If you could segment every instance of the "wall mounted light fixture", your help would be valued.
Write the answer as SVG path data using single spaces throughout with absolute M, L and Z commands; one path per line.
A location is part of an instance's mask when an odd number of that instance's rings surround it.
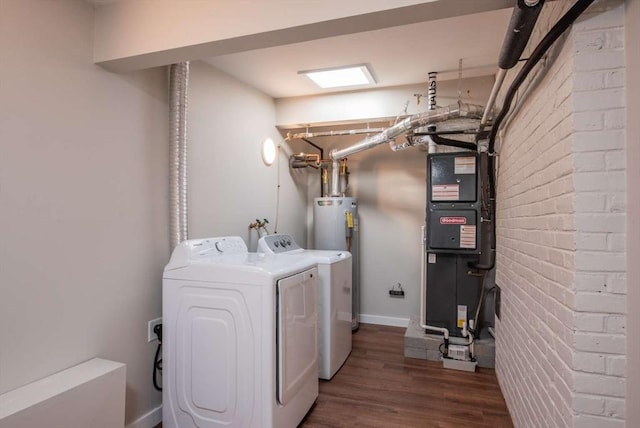
M 268 166 L 272 165 L 275 160 L 277 151 L 276 146 L 274 142 L 271 138 L 267 138 L 262 142 L 261 151 L 262 159 L 264 163 Z

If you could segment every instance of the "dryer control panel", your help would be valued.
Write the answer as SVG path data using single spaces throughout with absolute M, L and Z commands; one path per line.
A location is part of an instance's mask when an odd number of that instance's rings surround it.
M 171 270 L 187 266 L 190 260 L 233 254 L 244 254 L 248 253 L 248 249 L 243 239 L 238 236 L 229 236 L 225 237 L 218 237 L 188 240 L 182 242 L 174 249 L 169 262 L 164 270 Z
M 207 256 L 209 257 L 213 255 L 247 253 L 248 249 L 243 239 L 238 236 L 231 236 L 227 237 L 222 237 L 199 239 L 186 241 L 194 259 L 200 256 Z

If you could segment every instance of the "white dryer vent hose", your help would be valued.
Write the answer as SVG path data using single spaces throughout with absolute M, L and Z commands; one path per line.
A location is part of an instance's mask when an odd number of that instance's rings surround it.
M 187 206 L 187 115 L 188 111 L 187 100 L 189 69 L 189 61 L 170 65 L 169 99 L 170 117 L 170 190 L 170 247 L 171 251 L 184 240 L 188 239 Z

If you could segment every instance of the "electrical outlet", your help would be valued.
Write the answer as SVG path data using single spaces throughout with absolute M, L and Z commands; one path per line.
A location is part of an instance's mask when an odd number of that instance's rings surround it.
M 162 319 L 161 317 L 148 321 L 148 342 L 151 342 L 158 339 L 154 331 L 155 326 L 162 323 Z

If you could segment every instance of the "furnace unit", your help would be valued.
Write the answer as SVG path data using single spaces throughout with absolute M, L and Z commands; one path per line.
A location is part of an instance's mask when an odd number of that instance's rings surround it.
M 427 254 L 426 321 L 427 325 L 449 329 L 451 336 L 461 336 L 464 323 L 469 327 L 469 320 L 473 320 L 478 306 L 482 287 L 483 274 L 470 267 L 479 262 L 482 233 L 482 215 L 481 156 L 472 152 L 429 154 L 427 158 L 427 201 L 425 246 Z

